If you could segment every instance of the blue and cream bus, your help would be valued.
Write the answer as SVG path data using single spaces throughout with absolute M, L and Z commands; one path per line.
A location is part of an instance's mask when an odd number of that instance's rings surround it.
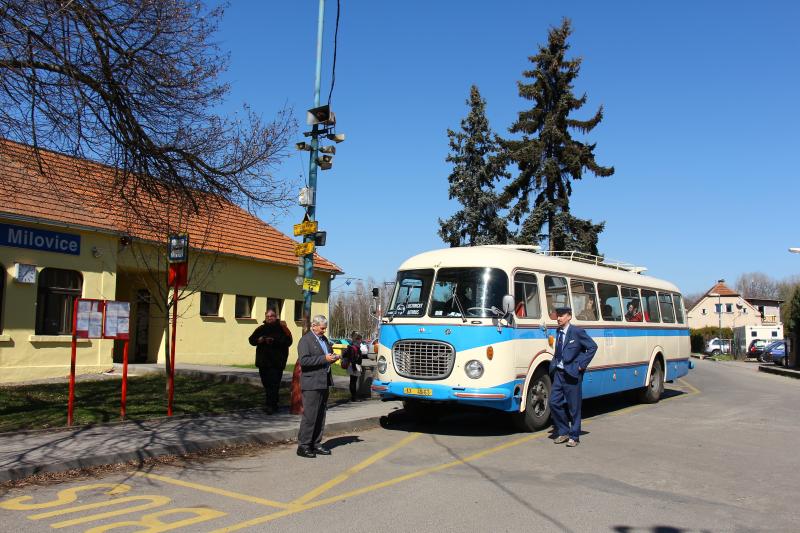
M 406 260 L 399 269 L 391 301 L 381 321 L 377 361 L 378 373 L 371 389 L 385 399 L 402 399 L 407 412 L 422 416 L 432 404 L 458 403 L 486 407 L 512 413 L 520 429 L 531 431 L 546 427 L 550 416 L 548 401 L 551 385 L 548 369 L 553 352 L 553 339 L 557 326 L 555 308 L 568 306 L 573 309 L 573 323 L 582 326 L 597 343 L 599 348 L 583 379 L 583 397 L 587 398 L 637 389 L 643 401 L 653 403 L 660 399 L 666 382 L 686 375 L 691 367 L 689 335 L 683 301 L 679 289 L 671 283 L 643 275 L 643 268 L 573 252 L 540 252 L 536 246 L 498 245 L 442 249 L 423 253 Z

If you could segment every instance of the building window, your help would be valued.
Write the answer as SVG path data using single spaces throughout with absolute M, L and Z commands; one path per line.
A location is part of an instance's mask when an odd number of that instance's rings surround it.
M 39 275 L 37 295 L 37 310 L 35 331 L 37 335 L 64 335 L 72 333 L 73 312 L 75 299 L 80 298 L 82 290 L 82 276 L 78 271 L 50 268 L 44 268 Z
M 701 311 L 701 315 L 707 315 L 707 312 L 705 308 L 702 308 Z
M 235 308 L 235 318 L 252 318 L 253 300 L 253 296 L 240 295 L 236 295 Z
M 295 300 L 294 311 L 294 322 L 301 322 L 303 318 L 303 311 L 304 301 L 300 300 Z
M 281 316 L 282 308 L 285 300 L 277 298 L 267 298 L 267 310 L 273 310 L 280 319 Z
M 757 332 L 755 331 L 751 331 L 751 337 L 757 337 Z
M 200 312 L 201 316 L 219 316 L 219 310 L 221 297 L 220 293 L 202 291 L 201 295 Z
M 747 308 L 743 308 L 742 310 L 742 314 L 747 314 Z
M 715 304 L 715 313 L 717 314 L 721 314 L 721 310 L 722 308 L 721 304 Z
M 733 305 L 731 304 L 725 304 L 726 308 L 726 313 L 732 313 L 733 311 Z

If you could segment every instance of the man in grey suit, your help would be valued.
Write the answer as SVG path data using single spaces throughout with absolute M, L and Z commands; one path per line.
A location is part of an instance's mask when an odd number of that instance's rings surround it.
M 321 314 L 312 318 L 310 331 L 303 335 L 298 344 L 298 361 L 302 368 L 301 383 L 304 410 L 299 429 L 297 455 L 302 457 L 313 458 L 317 455 L 330 455 L 331 451 L 321 445 L 322 433 L 324 429 L 329 388 L 333 383 L 331 374 L 330 365 L 339 359 L 339 356 L 332 353 L 332 346 L 324 334 L 327 328 L 327 318 Z

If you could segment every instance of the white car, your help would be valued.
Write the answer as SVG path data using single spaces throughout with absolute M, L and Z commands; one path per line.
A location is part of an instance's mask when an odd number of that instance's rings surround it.
M 712 338 L 707 343 L 704 352 L 708 355 L 718 355 L 721 353 L 731 353 L 731 343 L 730 339 L 726 339 Z

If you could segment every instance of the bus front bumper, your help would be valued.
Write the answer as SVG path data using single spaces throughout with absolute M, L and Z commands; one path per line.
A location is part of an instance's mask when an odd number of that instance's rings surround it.
M 479 388 L 455 387 L 427 382 L 401 381 L 388 381 L 374 380 L 370 389 L 384 400 L 415 400 L 439 402 L 452 402 L 483 406 L 503 410 L 518 410 L 520 397 L 514 395 L 517 385 L 515 381 L 497 387 Z

